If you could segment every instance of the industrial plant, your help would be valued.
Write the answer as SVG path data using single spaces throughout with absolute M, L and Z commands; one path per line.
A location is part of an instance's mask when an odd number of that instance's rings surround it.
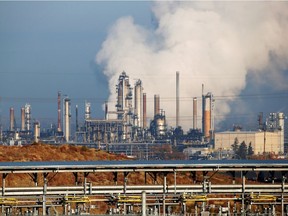
M 23 145 L 38 142 L 53 144 L 59 144 L 66 143 L 76 145 L 83 145 L 135 157 L 141 159 L 162 159 L 160 158 L 153 158 L 151 151 L 151 147 L 165 144 L 170 145 L 187 155 L 187 158 L 194 158 L 195 154 L 208 160 L 215 152 L 224 152 L 231 156 L 232 144 L 236 142 L 240 144 L 244 142 L 247 146 L 250 145 L 254 154 L 273 153 L 283 155 L 285 143 L 284 140 L 284 121 L 285 117 L 283 113 L 270 113 L 265 121 L 262 113 L 259 117 L 259 127 L 252 131 L 242 131 L 240 126 L 230 131 L 221 131 L 215 132 L 214 114 L 215 110 L 215 99 L 212 92 L 206 92 L 202 83 L 202 97 L 193 97 L 193 107 L 191 107 L 191 113 L 193 117 L 191 124 L 192 128 L 186 132 L 183 131 L 179 121 L 181 115 L 180 110 L 179 71 L 176 72 L 176 98 L 175 102 L 176 106 L 176 126 L 173 127 L 167 123 L 165 111 L 161 106 L 161 95 L 157 94 L 153 95 L 154 101 L 154 107 L 147 107 L 147 96 L 145 92 L 145 86 L 139 78 L 133 84 L 124 70 L 119 76 L 116 87 L 116 102 L 115 107 L 109 107 L 107 102 L 105 102 L 105 113 L 102 119 L 92 117 L 91 112 L 91 104 L 88 100 L 85 103 L 84 117 L 79 117 L 77 104 L 74 111 L 72 113 L 71 100 L 66 94 L 63 98 L 59 90 L 57 97 L 57 124 L 51 124 L 51 128 L 41 130 L 41 122 L 32 118 L 32 106 L 28 103 L 21 108 L 21 122 L 20 126 L 16 125 L 15 118 L 14 107 L 10 108 L 9 128 L 5 128 L 1 127 L 0 138 L 0 142 L 4 145 Z M 199 99 L 202 99 L 201 128 L 198 128 L 197 116 L 201 113 L 197 110 Z M 153 118 L 148 120 L 147 115 L 148 109 L 154 109 Z

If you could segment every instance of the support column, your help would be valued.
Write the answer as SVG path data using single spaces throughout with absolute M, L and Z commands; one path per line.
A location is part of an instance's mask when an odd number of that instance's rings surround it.
M 3 173 L 2 176 L 2 197 L 6 196 L 5 195 L 5 187 L 6 181 L 5 180 L 8 175 L 8 173 Z M 4 214 L 5 210 L 4 208 L 4 204 L 2 204 L 2 216 Z
M 142 191 L 142 216 L 146 216 L 146 191 Z
M 284 196 L 285 182 L 286 179 L 285 174 L 282 173 L 282 178 L 281 193 L 281 213 L 283 216 L 285 212 L 284 211 Z
M 42 206 L 42 215 L 45 216 L 46 214 L 46 202 L 47 186 L 47 181 L 48 183 L 47 179 L 48 173 L 43 173 L 44 180 L 43 191 Z
M 174 193 L 175 195 L 177 191 L 176 190 L 177 183 L 176 180 L 177 182 L 176 175 L 176 171 L 174 169 Z
M 164 173 L 163 188 L 163 216 L 167 215 L 166 214 L 166 204 L 165 204 L 167 189 L 167 173 Z
M 89 174 L 89 172 L 85 172 L 84 175 L 84 195 L 86 195 L 87 191 L 86 193 L 87 189 L 87 178 Z
M 241 171 L 242 181 L 242 197 L 241 202 L 242 200 L 241 211 L 241 215 L 245 216 L 243 215 L 245 215 L 245 189 L 246 173 L 248 172 L 245 172 Z
M 75 184 L 77 187 L 78 183 L 78 172 L 73 172 L 74 178 L 75 180 Z

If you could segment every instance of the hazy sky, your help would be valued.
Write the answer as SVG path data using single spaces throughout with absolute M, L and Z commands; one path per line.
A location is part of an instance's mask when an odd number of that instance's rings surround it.
M 181 123 L 185 129 L 192 126 L 192 97 L 199 97 L 199 116 L 200 108 L 201 84 L 205 83 L 205 92 L 211 91 L 215 96 L 215 117 L 223 128 L 227 130 L 234 122 L 249 127 L 256 125 L 258 112 L 283 112 L 288 115 L 288 69 L 288 2 L 261 2 L 237 1 L 213 2 L 179 1 L 175 2 L 103 1 L 51 1 L 18 1 L 12 2 L 0 1 L 0 100 L 1 118 L 5 129 L 9 126 L 5 123 L 9 117 L 9 107 L 14 107 L 19 127 L 20 109 L 26 103 L 31 104 L 33 119 L 55 123 L 57 116 L 57 92 L 60 91 L 71 98 L 73 116 L 75 104 L 79 105 L 79 115 L 83 117 L 85 99 L 92 104 L 92 117 L 103 118 L 102 106 L 105 100 L 110 100 L 110 109 L 114 108 L 115 98 L 115 84 L 120 73 L 125 70 L 130 77 L 132 86 L 135 79 L 141 79 L 150 104 L 154 94 L 160 94 L 161 107 L 166 111 L 168 122 L 173 127 L 175 123 L 175 72 L 180 71 Z M 148 112 L 150 117 L 153 110 L 149 105 Z M 200 119 L 197 124 L 200 128 Z

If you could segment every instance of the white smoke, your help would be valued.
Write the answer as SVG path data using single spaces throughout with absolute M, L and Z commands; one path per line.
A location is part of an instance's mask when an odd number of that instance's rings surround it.
M 160 94 L 160 106 L 165 111 L 169 126 L 175 126 L 176 106 L 175 100 L 176 94 L 176 71 L 180 71 L 180 125 L 185 129 L 192 128 L 192 106 L 193 96 L 200 99 L 202 82 L 205 86 L 205 93 L 212 92 L 215 96 L 238 95 L 245 87 L 247 73 L 268 73 L 271 81 L 279 83 L 278 87 L 287 88 L 283 81 L 283 71 L 288 69 L 288 2 L 241 2 L 237 1 L 227 2 L 178 2 L 161 2 L 154 3 L 153 10 L 158 26 L 154 29 L 147 29 L 135 23 L 132 17 L 123 17 L 116 21 L 109 31 L 108 35 L 96 57 L 96 62 L 104 66 L 104 74 L 109 78 L 110 94 L 109 100 L 115 104 L 116 97 L 115 88 L 120 73 L 125 70 L 133 84 L 133 79 L 142 79 L 144 90 L 147 94 L 148 107 L 147 108 L 148 116 L 152 117 L 153 111 L 153 94 Z M 230 111 L 228 101 L 217 102 L 217 97 L 215 115 L 218 121 L 224 118 Z M 201 115 L 201 100 L 198 100 L 198 115 Z M 197 127 L 201 127 L 201 122 L 199 118 Z M 261 75 L 255 76 L 261 80 Z

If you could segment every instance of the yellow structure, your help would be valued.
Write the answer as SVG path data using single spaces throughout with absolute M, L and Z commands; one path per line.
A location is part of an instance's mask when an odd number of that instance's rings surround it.
M 284 151 L 283 132 L 281 131 L 270 132 L 264 131 L 229 131 L 225 132 L 221 132 L 215 133 L 215 150 L 228 150 L 233 148 L 231 146 L 235 141 L 237 139 L 239 143 L 239 145 L 244 141 L 247 146 L 251 143 L 252 149 L 253 147 L 254 154 L 261 154 L 265 152 L 283 153 Z

